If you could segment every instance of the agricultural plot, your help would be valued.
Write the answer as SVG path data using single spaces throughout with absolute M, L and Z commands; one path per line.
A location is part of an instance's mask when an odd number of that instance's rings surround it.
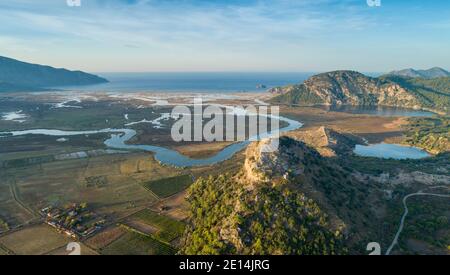
M 112 226 L 90 238 L 85 242 L 86 244 L 87 245 L 95 249 L 101 249 L 105 247 L 118 239 L 127 232 L 126 231 L 125 229 L 119 226 Z
M 4 236 L 0 238 L 0 245 L 17 254 L 22 255 L 38 255 L 45 254 L 64 246 L 73 240 L 62 234 L 60 234 L 47 225 L 42 224 L 23 229 Z
M 163 198 L 168 197 L 182 191 L 191 185 L 193 181 L 191 175 L 181 175 L 174 177 L 161 179 L 144 183 L 144 187 L 150 190 L 158 196 L 158 197 Z
M 14 178 L 9 177 L 5 177 L 1 172 L 0 174 L 0 232 L 3 232 L 32 220 L 35 216 L 30 211 L 22 206 L 18 200 L 17 194 L 14 193 L 14 181 L 13 183 Z
M 155 180 L 158 179 L 177 176 L 180 172 L 180 169 L 175 169 L 172 167 L 163 166 L 158 163 L 153 157 L 150 153 L 142 153 L 132 158 L 129 157 L 125 160 L 120 163 L 120 173 L 127 176 L 132 178 L 136 181 L 141 182 L 145 182 L 151 179 Z
M 69 202 L 74 202 L 78 203 L 85 202 L 92 206 L 92 211 L 102 215 L 107 215 L 110 219 L 120 218 L 130 214 L 157 201 L 157 199 L 151 192 L 147 192 L 138 181 L 127 175 L 121 173 L 121 164 L 129 159 L 142 158 L 142 155 L 107 155 L 85 159 L 59 161 L 31 166 L 26 168 L 8 169 L 7 174 L 16 178 L 17 189 L 23 201 L 33 209 L 40 209 L 50 204 L 60 205 Z M 150 177 L 151 173 L 144 172 Z M 17 169 L 22 169 L 18 173 Z
M 156 232 L 152 233 L 152 236 L 161 241 L 169 243 L 181 236 L 183 234 L 185 227 L 185 223 L 170 218 L 166 216 L 160 215 L 148 209 L 144 209 L 130 217 L 130 220 L 144 224 L 157 229 Z
M 112 243 L 101 250 L 101 254 L 108 255 L 173 255 L 176 251 L 172 247 L 157 240 L 155 238 L 131 231 L 129 231 L 117 240 Z

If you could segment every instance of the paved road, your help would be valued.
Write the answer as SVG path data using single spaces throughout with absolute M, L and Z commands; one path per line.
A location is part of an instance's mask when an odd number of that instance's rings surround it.
M 398 243 L 398 239 L 404 227 L 404 223 L 409 211 L 407 205 L 407 199 L 414 196 L 433 196 L 437 197 L 450 198 L 450 195 L 431 193 L 424 193 L 423 190 L 418 192 L 406 195 L 403 199 L 403 203 L 404 209 L 405 210 L 400 222 L 400 225 L 396 234 L 393 241 L 387 250 L 385 254 L 386 255 L 390 255 L 391 252 L 394 247 Z M 429 189 L 443 188 L 450 189 L 446 186 L 436 186 Z

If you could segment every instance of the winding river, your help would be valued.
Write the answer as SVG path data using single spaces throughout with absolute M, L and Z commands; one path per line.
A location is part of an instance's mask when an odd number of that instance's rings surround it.
M 148 145 L 135 145 L 126 143 L 133 138 L 137 134 L 135 130 L 126 128 L 120 129 L 115 129 L 109 128 L 105 129 L 88 131 L 67 131 L 47 129 L 40 129 L 6 132 L 0 132 L 0 137 L 31 135 L 43 135 L 60 137 L 82 135 L 88 135 L 102 133 L 111 133 L 111 137 L 103 142 L 106 146 L 113 149 L 130 150 L 141 150 L 154 153 L 155 159 L 163 164 L 172 166 L 181 167 L 203 166 L 215 164 L 231 158 L 236 153 L 245 148 L 253 140 L 272 137 L 277 133 L 266 132 L 256 137 L 251 137 L 247 140 L 235 143 L 226 147 L 215 155 L 208 158 L 200 159 L 193 159 L 181 154 L 174 150 L 158 146 Z M 301 128 L 303 124 L 297 121 L 289 119 L 285 117 L 269 115 L 267 117 L 288 123 L 288 126 L 280 129 L 279 134 Z M 242 110 L 235 110 L 241 112 L 242 114 Z
M 163 147 L 151 145 L 138 145 L 128 144 L 127 142 L 137 135 L 135 130 L 128 128 L 117 129 L 110 128 L 106 129 L 85 131 L 68 131 L 49 129 L 39 129 L 18 131 L 6 132 L 0 132 L 0 138 L 7 136 L 38 135 L 42 135 L 62 137 L 66 136 L 87 135 L 102 133 L 110 133 L 112 136 L 103 142 L 106 146 L 113 149 L 130 150 L 141 150 L 154 153 L 155 159 L 163 164 L 172 166 L 181 167 L 203 166 L 215 164 L 231 158 L 236 153 L 242 150 L 252 141 L 272 137 L 277 133 L 266 132 L 259 135 L 251 137 L 247 140 L 234 143 L 224 148 L 213 156 L 202 159 L 193 159 L 181 154 L 174 150 Z M 354 153 L 361 156 L 381 158 L 392 158 L 400 160 L 405 159 L 418 159 L 427 157 L 430 155 L 419 148 L 402 146 L 394 144 L 383 144 L 364 145 L 355 145 Z M 297 121 L 281 116 L 259 114 L 268 118 L 286 122 L 289 125 L 279 130 L 280 134 L 301 128 L 303 124 Z M 233 114 L 240 116 L 255 116 L 256 114 L 247 113 L 247 110 L 237 107 L 228 106 L 219 104 L 211 104 L 223 108 L 228 109 Z M 153 121 L 144 121 L 126 124 L 124 127 L 143 122 L 151 122 Z M 161 118 L 171 116 L 168 114 L 162 114 Z M 400 113 L 406 116 L 411 115 L 408 113 Z

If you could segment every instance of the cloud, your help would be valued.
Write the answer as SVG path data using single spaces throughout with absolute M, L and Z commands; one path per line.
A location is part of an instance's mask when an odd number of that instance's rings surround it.
M 206 69 L 210 66 L 228 68 L 247 65 L 249 69 L 261 66 L 283 68 L 293 68 L 300 62 L 330 63 L 330 67 L 344 61 L 353 60 L 351 56 L 334 56 L 338 51 L 356 54 L 363 51 L 355 47 L 365 41 L 369 43 L 375 41 L 380 49 L 384 46 L 382 41 L 387 37 L 392 41 L 401 38 L 408 41 L 401 33 L 392 33 L 397 22 L 407 15 L 387 5 L 375 10 L 368 7 L 364 0 L 173 0 L 82 0 L 82 7 L 71 8 L 66 5 L 65 0 L 18 0 L 14 1 L 1 1 L 0 6 L 0 37 L 10 38 L 0 43 L 1 49 L 5 48 L 19 56 L 24 55 L 20 49 L 31 48 L 40 52 L 43 58 L 59 54 L 57 61 L 61 66 L 73 63 L 82 56 L 103 61 L 85 65 L 97 70 L 112 66 L 113 60 L 118 60 L 131 68 L 133 63 L 140 64 L 139 69 L 151 68 L 155 70 L 159 67 L 178 70 L 190 67 Z M 443 22 L 433 18 L 429 22 Z M 66 57 L 63 53 L 69 53 L 72 58 Z M 322 56 L 328 56 L 330 60 L 324 60 Z

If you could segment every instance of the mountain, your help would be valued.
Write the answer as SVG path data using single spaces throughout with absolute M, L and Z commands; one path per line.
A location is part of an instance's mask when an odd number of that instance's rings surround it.
M 42 88 L 58 86 L 70 86 L 95 84 L 108 82 L 107 80 L 98 76 L 79 71 L 70 71 L 66 69 L 61 69 L 40 65 L 28 63 L 5 57 L 0 56 L 0 91 L 29 91 L 38 90 Z
M 450 77 L 450 72 L 438 67 L 433 67 L 433 68 L 426 70 L 416 70 L 411 68 L 397 71 L 393 71 L 387 74 L 389 75 L 402 76 L 406 77 L 419 78 L 424 78 L 429 79 L 443 77 Z
M 271 102 L 275 103 L 309 105 L 319 104 L 334 105 L 386 106 L 412 108 L 417 109 L 430 109 L 446 112 L 450 106 L 450 78 L 424 79 L 420 79 L 389 75 L 373 78 L 354 71 L 333 71 L 313 76 L 300 84 L 283 87 L 274 88 L 268 91 L 275 95 Z

